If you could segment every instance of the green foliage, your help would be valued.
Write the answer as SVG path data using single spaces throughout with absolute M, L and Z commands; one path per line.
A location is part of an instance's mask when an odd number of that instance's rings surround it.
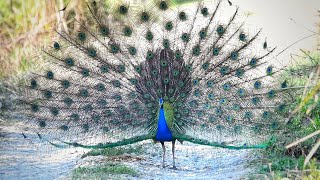
M 288 115 L 296 109 L 296 112 L 281 131 L 273 135 L 277 140 L 264 153 L 266 157 L 266 161 L 258 163 L 260 167 L 260 173 L 266 173 L 268 174 L 272 172 L 274 174 L 273 179 L 281 179 L 281 177 L 287 177 L 287 170 L 294 169 L 302 173 L 304 169 L 303 166 L 305 157 L 316 142 L 318 137 L 316 136 L 305 141 L 287 150 L 285 146 L 320 129 L 320 101 L 314 98 L 319 93 L 319 89 L 315 89 L 320 83 L 316 80 L 320 77 L 310 77 L 310 72 L 315 72 L 319 67 L 318 63 L 320 62 L 320 54 L 313 52 L 306 54 L 306 58 L 300 59 L 296 65 L 289 67 L 288 71 L 284 72 L 281 76 L 280 82 L 288 78 L 290 86 L 302 86 L 302 91 L 306 85 L 309 84 L 309 88 L 305 89 L 306 94 L 301 97 L 296 97 L 295 101 L 286 109 Z M 302 179 L 306 178 L 319 176 L 319 161 L 313 160 L 310 165 L 311 171 L 308 175 L 304 174 Z M 318 150 L 313 156 L 319 159 L 320 158 L 320 154 Z
M 284 156 L 280 158 L 277 156 L 272 156 L 274 157 L 269 157 L 272 163 L 271 164 L 271 170 L 276 172 L 281 171 L 285 171 L 289 169 L 297 169 L 302 170 L 303 168 L 304 158 L 300 156 L 299 158 L 295 158 Z M 269 167 L 268 165 L 265 165 L 261 167 L 260 171 L 263 172 L 268 172 L 270 168 Z
M 114 175 L 119 175 L 124 174 L 133 176 L 137 176 L 139 174 L 134 169 L 125 165 L 120 163 L 110 162 L 93 166 L 80 167 L 73 170 L 72 175 L 72 179 L 109 179 L 113 177 L 114 178 L 119 179 L 119 177 L 115 177 Z M 120 147 L 101 149 L 96 149 L 89 152 L 83 155 L 82 158 L 84 158 L 88 156 L 98 156 L 100 155 L 108 157 L 120 156 L 126 154 L 139 154 L 143 153 L 143 146 L 141 145 L 130 145 L 126 146 Z
M 119 174 L 125 174 L 133 176 L 137 176 L 138 174 L 135 170 L 125 165 L 124 165 L 117 163 L 107 163 L 105 164 L 87 167 L 79 167 L 73 170 L 72 175 L 72 179 L 110 179 L 110 177 L 114 177 L 114 175 Z
M 302 179 L 305 180 L 313 180 L 320 179 L 320 164 L 316 162 L 318 161 L 315 159 L 314 159 L 310 161 L 310 167 L 309 165 L 310 171 L 305 173 L 304 172 Z

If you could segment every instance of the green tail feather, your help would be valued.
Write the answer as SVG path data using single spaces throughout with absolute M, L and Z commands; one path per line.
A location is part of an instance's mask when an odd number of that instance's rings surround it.
M 147 135 L 136 136 L 129 139 L 124 139 L 120 141 L 114 142 L 109 142 L 104 144 L 102 143 L 95 145 L 86 145 L 75 143 L 73 143 L 61 141 L 62 144 L 60 144 L 48 141 L 50 144 L 56 147 L 61 148 L 65 148 L 69 147 L 69 146 L 86 148 L 93 149 L 111 148 L 121 146 L 132 144 L 142 141 L 155 138 L 154 137 L 154 135 L 147 134 Z
M 247 149 L 265 149 L 269 147 L 271 145 L 272 141 L 271 139 L 264 143 L 259 144 L 255 145 L 249 145 L 245 144 L 241 146 L 228 145 L 223 143 L 213 142 L 211 142 L 205 139 L 199 139 L 188 136 L 180 136 L 182 137 L 177 137 L 175 138 L 181 141 L 187 141 L 196 144 L 211 146 L 216 147 L 230 149 L 236 150 Z
M 94 149 L 113 148 L 113 147 L 124 146 L 129 144 L 133 144 L 142 141 L 155 138 L 154 134 L 150 134 L 146 135 L 138 136 L 128 139 L 125 139 L 120 141 L 102 144 L 92 145 L 84 145 L 76 143 L 64 142 L 60 142 L 64 144 L 59 144 L 48 141 L 50 144 L 56 147 L 61 148 L 66 148 L 70 146 Z M 267 142 L 255 145 L 249 145 L 245 144 L 241 146 L 228 145 L 223 143 L 214 142 L 210 142 L 207 140 L 203 139 L 199 139 L 188 136 L 177 136 L 173 138 L 176 139 L 180 141 L 180 142 L 184 141 L 191 142 L 191 143 L 203 145 L 215 147 L 222 148 L 237 150 L 246 149 L 265 149 L 272 145 L 273 144 L 275 140 L 272 138 L 269 140 Z

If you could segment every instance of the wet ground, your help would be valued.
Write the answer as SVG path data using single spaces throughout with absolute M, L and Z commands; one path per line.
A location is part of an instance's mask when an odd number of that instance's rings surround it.
M 172 169 L 172 164 L 171 143 L 166 144 L 167 149 L 166 158 L 166 168 L 161 168 L 162 152 L 160 144 L 154 144 L 150 141 L 145 141 L 138 144 L 143 146 L 143 153 L 135 155 L 131 155 L 119 161 L 138 172 L 139 176 L 118 175 L 109 177 L 128 179 L 222 179 L 241 179 L 246 177 L 253 172 L 254 168 L 248 168 L 247 162 L 255 157 L 252 150 L 228 150 L 196 145 L 189 143 L 182 144 L 177 143 L 176 148 L 176 162 L 177 170 Z M 0 126 L 0 179 L 71 179 L 73 169 L 80 166 L 88 166 L 109 161 L 107 157 L 103 156 L 87 157 L 82 159 L 81 156 L 89 150 L 71 148 L 69 149 L 59 149 L 42 145 L 29 139 L 24 139 L 21 133 L 13 126 Z

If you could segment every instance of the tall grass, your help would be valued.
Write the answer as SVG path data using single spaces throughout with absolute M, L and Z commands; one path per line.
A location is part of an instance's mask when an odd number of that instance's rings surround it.
M 1 0 L 0 5 L 0 78 L 7 76 L 14 75 L 18 72 L 25 71 L 35 62 L 39 60 L 40 51 L 43 46 L 47 47 L 49 43 L 55 35 L 51 30 L 61 25 L 65 28 L 70 28 L 68 23 L 72 23 L 69 18 L 71 17 L 78 18 L 79 21 L 85 20 L 85 15 L 83 15 L 86 1 L 82 0 Z M 193 1 L 194 0 L 174 0 L 173 2 L 177 5 Z M 113 3 L 117 3 L 116 1 L 108 0 L 104 0 L 111 7 Z M 65 7 L 67 7 L 65 11 L 59 11 Z
M 0 1 L 0 42 L 1 46 L 0 53 L 0 77 L 12 75 L 21 70 L 25 70 L 31 62 L 37 59 L 36 49 L 42 43 L 49 37 L 48 32 L 49 28 L 52 27 L 55 22 L 55 8 L 51 8 L 57 6 L 54 0 L 43 1 L 33 0 L 27 0 L 23 1 L 17 0 L 7 0 L 5 1 Z
M 311 52 L 302 51 L 303 56 L 297 59 L 296 60 L 296 64 L 288 68 L 288 70 L 281 75 L 286 79 L 291 79 L 287 82 L 292 86 L 301 86 L 301 96 L 295 97 L 295 101 L 290 106 L 291 115 L 284 129 L 280 132 L 274 135 L 277 140 L 273 145 L 264 152 L 267 158 L 262 161 L 260 168 L 262 173 L 266 171 L 270 179 L 280 179 L 283 177 L 302 179 L 314 178 L 316 179 L 320 177 L 320 162 L 316 160 L 310 161 L 313 158 L 320 159 L 320 151 L 317 150 L 320 144 L 319 134 L 320 130 L 320 103 L 319 98 L 320 88 L 320 52 L 315 51 Z

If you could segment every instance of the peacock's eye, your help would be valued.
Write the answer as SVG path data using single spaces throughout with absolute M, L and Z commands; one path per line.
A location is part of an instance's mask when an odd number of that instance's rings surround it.
M 267 67 L 267 68 L 266 72 L 267 70 L 267 75 L 272 75 L 273 73 L 273 68 L 274 67 L 271 66 Z
M 199 33 L 200 39 L 202 39 L 206 38 L 207 33 L 205 29 L 201 30 Z
M 224 27 L 220 25 L 219 27 L 218 25 L 217 31 L 218 35 L 222 36 L 223 35 L 225 30 L 224 31 Z
M 201 13 L 203 16 L 207 16 L 208 14 L 208 8 L 205 7 L 201 9 Z
M 163 42 L 164 49 L 165 48 L 169 48 L 170 44 L 168 39 L 164 39 Z
M 141 17 L 140 16 L 141 21 L 145 22 L 149 21 L 149 17 L 150 18 L 148 13 L 146 12 L 142 12 Z
M 80 41 L 85 41 L 86 39 L 86 34 L 82 32 L 80 32 L 79 34 L 78 32 L 78 37 Z
M 46 75 L 47 79 L 53 79 L 54 77 L 54 73 L 52 71 L 48 71 Z
M 161 1 L 159 5 L 159 8 L 162 10 L 167 10 L 168 8 L 168 6 L 166 2 L 165 1 Z
M 179 13 L 179 18 L 181 21 L 185 21 L 187 18 L 186 13 L 183 11 Z
M 60 48 L 60 44 L 56 42 L 54 44 L 54 49 L 59 50 Z
M 169 31 L 173 29 L 173 23 L 170 21 L 166 23 L 165 26 L 166 30 L 168 30 Z
M 190 35 L 187 33 L 183 33 L 181 37 L 182 41 L 187 42 L 190 40 Z
M 129 26 L 125 26 L 123 29 L 123 33 L 126 37 L 127 35 L 128 37 L 132 35 L 132 30 Z
M 128 8 L 124 5 L 121 5 L 119 8 L 120 15 L 121 14 L 126 14 L 128 12 Z
M 153 33 L 150 31 L 149 30 L 146 34 L 146 39 L 149 41 L 153 40 Z
M 245 41 L 246 39 L 246 35 L 243 33 L 242 32 L 239 36 L 240 41 Z
M 107 27 L 102 26 L 101 28 L 100 26 L 100 33 L 104 36 L 108 36 L 110 32 L 109 28 Z

